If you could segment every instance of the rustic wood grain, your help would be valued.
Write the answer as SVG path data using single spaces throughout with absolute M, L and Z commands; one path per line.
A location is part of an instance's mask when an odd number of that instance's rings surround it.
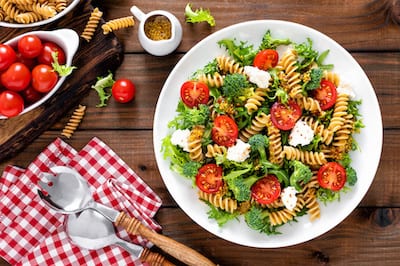
M 97 0 L 90 3 L 104 11 L 104 20 L 130 15 L 129 9 L 133 3 L 146 12 L 156 9 L 166 9 L 176 15 L 182 24 L 184 33 L 182 42 L 175 53 L 165 57 L 154 57 L 144 52 L 137 39 L 137 26 L 115 32 L 124 51 L 124 58 L 115 76 L 132 78 L 137 87 L 136 100 L 129 104 L 118 104 L 111 100 L 106 108 L 95 108 L 99 98 L 92 89 L 78 102 L 88 106 L 86 115 L 77 132 L 67 142 L 77 149 L 82 148 L 92 137 L 97 136 L 105 142 L 144 179 L 162 199 L 163 204 L 155 218 L 162 226 L 164 234 L 191 247 L 221 265 L 347 265 L 398 265 L 400 261 L 400 180 L 398 176 L 400 169 L 400 112 L 398 107 L 400 102 L 400 26 L 386 19 L 385 4 L 400 1 L 372 0 L 311 0 L 307 1 L 275 0 L 264 1 L 256 0 L 190 1 L 195 8 L 203 7 L 210 10 L 217 20 L 217 26 L 213 28 L 204 23 L 192 25 L 184 22 L 185 1 L 131 1 L 127 0 L 113 1 Z M 293 21 L 315 28 L 334 39 L 352 54 L 364 70 L 374 86 L 380 105 L 384 130 L 384 140 L 381 161 L 373 183 L 360 205 L 339 225 L 325 234 L 308 242 L 290 247 L 274 249 L 262 249 L 240 246 L 216 237 L 192 221 L 177 205 L 167 190 L 156 165 L 152 142 L 153 117 L 157 99 L 166 78 L 179 59 L 194 45 L 208 35 L 226 26 L 253 19 L 277 19 Z M 73 110 L 71 106 L 52 126 L 16 155 L 0 163 L 0 173 L 9 164 L 25 167 L 51 142 L 60 135 L 61 131 Z M 83 29 L 83 25 L 78 21 L 84 17 L 78 14 L 70 18 L 72 27 Z M 12 30 L 5 33 L 1 28 L 0 39 L 6 39 L 17 34 L 21 30 Z M 0 266 L 8 264 L 0 259 Z M 167 258 L 179 265 L 173 258 Z

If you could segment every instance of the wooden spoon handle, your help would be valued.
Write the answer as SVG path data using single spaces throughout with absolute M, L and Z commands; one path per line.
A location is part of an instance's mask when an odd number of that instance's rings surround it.
M 174 266 L 176 265 L 172 263 L 165 258 L 165 257 L 158 253 L 150 251 L 148 248 L 144 248 L 142 253 L 141 254 L 140 259 L 145 262 L 152 266 Z
M 187 265 L 200 266 L 216 266 L 213 262 L 196 251 L 170 238 L 160 234 L 142 224 L 140 221 L 133 217 L 129 217 L 128 215 L 123 212 L 121 212 L 118 216 L 115 222 L 115 226 L 122 226 L 129 233 L 139 235 L 147 239 L 164 251 L 182 262 L 186 263 Z

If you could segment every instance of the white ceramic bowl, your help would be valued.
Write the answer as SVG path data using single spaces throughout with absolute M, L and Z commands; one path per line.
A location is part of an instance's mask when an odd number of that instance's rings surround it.
M 72 60 L 78 48 L 79 44 L 79 37 L 77 33 L 73 30 L 69 29 L 60 29 L 52 31 L 33 31 L 22 34 L 4 43 L 16 48 L 19 39 L 26 35 L 33 34 L 37 36 L 43 41 L 49 41 L 53 42 L 57 44 L 64 50 L 66 57 L 66 66 L 72 66 Z M 26 107 L 19 115 L 24 114 L 34 109 L 39 106 L 52 96 L 60 87 L 63 83 L 66 77 L 60 77 L 57 83 L 53 89 L 45 95 L 38 101 Z M 0 115 L 0 119 L 7 119 L 7 117 Z
M 62 17 L 71 11 L 80 1 L 81 0 L 72 0 L 72 2 L 62 11 L 56 14 L 55 16 L 45 20 L 38 21 L 33 23 L 23 24 L 15 23 L 11 23 L 0 21 L 0 27 L 22 28 L 32 27 L 44 25 L 52 22 Z
M 324 34 L 306 26 L 291 22 L 274 20 L 259 20 L 246 22 L 230 26 L 212 34 L 194 46 L 176 65 L 170 74 L 163 87 L 157 103 L 154 119 L 153 141 L 155 154 L 160 173 L 166 186 L 176 202 L 191 219 L 210 232 L 219 237 L 232 242 L 246 246 L 265 248 L 274 248 L 295 245 L 315 238 L 327 232 L 339 224 L 356 208 L 367 192 L 373 180 L 379 164 L 382 146 L 383 133 L 381 113 L 375 92 L 367 76 L 356 61 L 342 46 Z M 357 99 L 362 99 L 360 110 L 365 127 L 355 137 L 360 149 L 350 154 L 353 160 L 352 165 L 357 172 L 359 178 L 355 186 L 347 193 L 342 194 L 340 200 L 325 205 L 321 203 L 321 218 L 310 223 L 308 215 L 297 218 L 298 222 L 293 222 L 280 227 L 279 231 L 283 234 L 267 236 L 249 228 L 241 217 L 239 221 L 234 220 L 221 227 L 213 220 L 208 219 L 208 206 L 198 199 L 197 192 L 193 187 L 192 181 L 179 175 L 171 170 L 169 160 L 165 160 L 161 150 L 163 138 L 168 134 L 168 122 L 176 116 L 176 108 L 179 98 L 179 88 L 195 71 L 203 67 L 217 56 L 227 52 L 216 43 L 222 39 L 228 38 L 247 41 L 257 47 L 268 28 L 275 38 L 288 38 L 297 43 L 303 43 L 308 36 L 313 40 L 314 48 L 320 52 L 330 50 L 325 62 L 334 64 L 334 70 L 346 81 L 352 84 Z

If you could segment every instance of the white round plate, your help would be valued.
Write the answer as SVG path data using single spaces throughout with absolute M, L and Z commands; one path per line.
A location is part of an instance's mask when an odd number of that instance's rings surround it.
M 73 0 L 65 9 L 55 15 L 55 16 L 48 19 L 39 21 L 32 23 L 25 24 L 19 23 L 12 23 L 1 21 L 0 22 L 0 27 L 20 28 L 34 27 L 44 25 L 52 22 L 62 17 L 68 13 L 78 4 L 80 0 Z
M 380 159 L 383 134 L 381 114 L 377 98 L 373 88 L 368 78 L 360 66 L 346 50 L 333 40 L 325 35 L 311 28 L 291 22 L 272 20 L 256 20 L 230 26 L 212 34 L 193 47 L 179 62 L 170 74 L 163 87 L 157 103 L 154 120 L 153 140 L 157 163 L 165 185 L 176 202 L 190 218 L 202 227 L 215 235 L 231 242 L 250 247 L 273 248 L 289 246 L 305 242 L 325 233 L 340 223 L 355 209 L 367 192 L 374 178 Z M 360 134 L 354 134 L 361 150 L 352 153 L 352 165 L 357 172 L 358 180 L 350 192 L 341 194 L 341 201 L 329 203 L 325 206 L 321 202 L 321 218 L 310 223 L 308 215 L 297 218 L 298 222 L 293 222 L 279 228 L 281 234 L 269 236 L 250 229 L 246 224 L 243 219 L 230 221 L 221 228 L 214 220 L 209 219 L 207 214 L 208 206 L 198 199 L 197 190 L 192 187 L 191 181 L 171 171 L 169 167 L 170 161 L 164 159 L 161 150 L 162 139 L 169 133 L 167 124 L 176 114 L 175 110 L 180 96 L 180 87 L 183 82 L 189 79 L 192 73 L 206 65 L 217 56 L 226 53 L 225 49 L 219 47 L 218 41 L 225 38 L 232 38 L 254 44 L 255 49 L 261 43 L 262 37 L 270 29 L 273 38 L 288 38 L 297 43 L 303 43 L 309 36 L 313 41 L 313 47 L 320 52 L 330 49 L 330 53 L 323 63 L 334 64 L 333 71 L 338 73 L 343 79 L 352 85 L 356 95 L 356 99 L 362 99 L 360 110 L 365 125 Z

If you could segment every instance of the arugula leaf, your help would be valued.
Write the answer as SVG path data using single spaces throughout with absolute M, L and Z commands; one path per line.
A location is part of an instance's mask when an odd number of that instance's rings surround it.
M 209 10 L 205 10 L 201 8 L 199 9 L 193 10 L 191 5 L 192 4 L 188 3 L 185 8 L 185 10 L 186 22 L 191 23 L 207 22 L 212 27 L 216 25 L 214 17 L 211 14 Z
M 233 39 L 223 39 L 218 42 L 218 43 L 221 47 L 225 47 L 225 48 L 228 52 L 230 56 L 232 56 L 235 61 L 240 63 L 242 66 L 251 65 L 253 64 L 253 61 L 257 51 L 255 51 L 253 45 L 249 44 L 246 42 L 241 41 L 238 43 Z
M 52 55 L 51 53 L 54 62 L 52 64 L 53 69 L 62 77 L 70 75 L 74 69 L 78 68 L 74 66 L 60 65 L 58 59 L 58 52 L 52 52 Z
M 207 105 L 201 104 L 196 107 L 192 108 L 187 107 L 184 103 L 180 100 L 178 104 L 176 117 L 168 123 L 168 128 L 184 129 L 191 128 L 195 125 L 206 125 L 209 120 L 209 113 L 210 111 Z
M 111 95 L 112 94 L 105 89 L 111 88 L 115 81 L 113 78 L 113 74 L 111 72 L 105 77 L 97 77 L 97 82 L 91 88 L 95 89 L 100 99 L 100 103 L 95 106 L 98 107 L 103 107 L 107 105 L 106 101 L 107 102 Z

